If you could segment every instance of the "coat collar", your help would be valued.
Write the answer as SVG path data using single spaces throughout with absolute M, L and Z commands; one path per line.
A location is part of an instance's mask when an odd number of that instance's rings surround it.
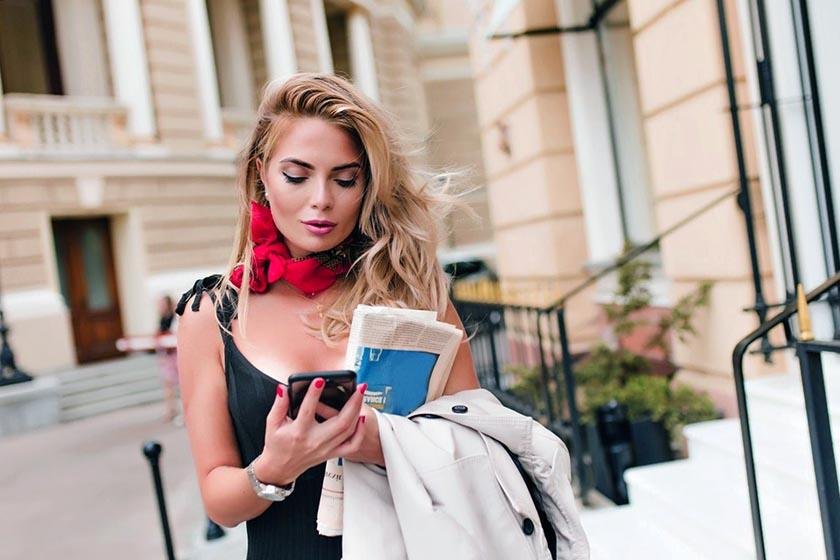
M 437 416 L 474 429 L 502 443 L 517 455 L 532 454 L 532 419 L 503 406 L 495 396 L 485 389 L 473 389 L 459 392 L 453 395 L 446 395 L 425 404 L 410 414 L 409 418 L 428 416 Z

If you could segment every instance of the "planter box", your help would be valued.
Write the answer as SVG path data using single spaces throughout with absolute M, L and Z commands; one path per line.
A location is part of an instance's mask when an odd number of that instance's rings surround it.
M 663 424 L 649 420 L 641 420 L 630 423 L 630 440 L 625 448 L 618 447 L 610 450 L 605 447 L 594 424 L 584 424 L 584 436 L 592 461 L 591 470 L 594 487 L 605 496 L 617 504 L 628 504 L 627 491 L 623 479 L 624 470 L 628 468 L 665 462 L 673 459 L 669 435 Z

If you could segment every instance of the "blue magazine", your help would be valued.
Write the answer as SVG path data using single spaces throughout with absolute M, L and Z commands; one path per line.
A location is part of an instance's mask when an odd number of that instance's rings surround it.
M 365 395 L 365 403 L 381 412 L 407 416 L 426 401 L 431 376 L 438 359 L 438 354 L 423 351 L 374 348 L 361 346 L 357 349 L 354 364 L 358 383 L 369 383 Z

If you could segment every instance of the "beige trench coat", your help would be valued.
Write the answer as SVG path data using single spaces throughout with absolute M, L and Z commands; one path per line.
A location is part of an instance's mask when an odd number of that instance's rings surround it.
M 581 525 L 570 481 L 570 455 L 562 440 L 535 421 L 506 408 L 489 391 L 477 389 L 446 396 L 426 404 L 407 417 L 378 413 L 380 437 L 388 472 L 371 465 L 344 462 L 344 507 L 343 560 L 529 560 L 551 560 L 535 506 L 520 474 L 501 442 L 516 455 L 535 483 L 556 534 L 558 560 L 588 560 L 589 546 Z

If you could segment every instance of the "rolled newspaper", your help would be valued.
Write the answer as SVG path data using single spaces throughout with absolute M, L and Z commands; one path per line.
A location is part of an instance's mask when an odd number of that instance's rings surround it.
M 424 403 L 442 396 L 456 354 L 464 333 L 454 325 L 436 320 L 436 312 L 378 306 L 359 305 L 354 312 L 345 359 L 345 368 L 357 371 L 357 383 L 366 382 L 365 404 L 385 413 L 407 415 Z M 341 458 L 327 461 L 317 518 L 317 531 L 323 536 L 337 536 L 342 534 L 343 520 L 343 470 Z

